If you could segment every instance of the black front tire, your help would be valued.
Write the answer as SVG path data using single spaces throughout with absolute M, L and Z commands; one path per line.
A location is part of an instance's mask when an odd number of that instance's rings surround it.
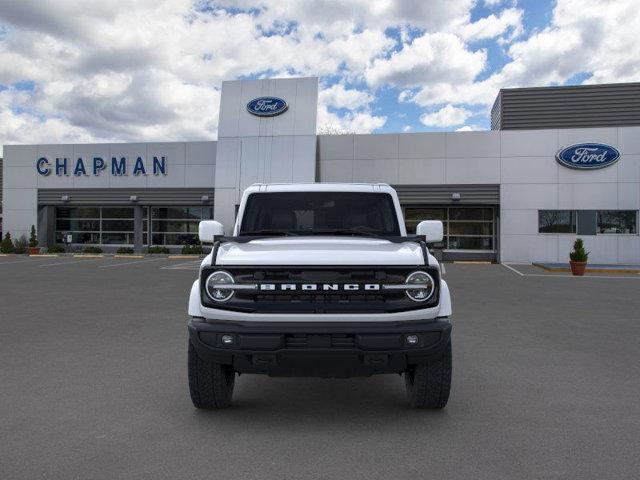
M 196 408 L 203 409 L 219 409 L 227 407 L 231 404 L 235 381 L 235 372 L 231 366 L 203 360 L 198 355 L 193 344 L 189 340 L 188 359 L 188 372 L 190 396 L 193 404 Z
M 404 374 L 407 396 L 409 401 L 413 407 L 429 409 L 441 409 L 445 407 L 448 401 L 450 392 L 452 367 L 452 354 L 451 341 L 450 339 L 441 357 L 435 360 L 413 366 Z

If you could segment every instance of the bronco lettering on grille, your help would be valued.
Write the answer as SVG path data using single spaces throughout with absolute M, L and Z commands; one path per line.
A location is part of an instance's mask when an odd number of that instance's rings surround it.
M 357 291 L 361 290 L 370 291 L 376 291 L 381 289 L 380 284 L 309 284 L 296 284 L 259 284 L 259 290 L 262 291 L 330 291 Z

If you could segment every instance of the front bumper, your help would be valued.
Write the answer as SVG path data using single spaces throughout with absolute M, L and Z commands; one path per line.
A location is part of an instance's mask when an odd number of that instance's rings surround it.
M 421 363 L 440 356 L 449 341 L 452 327 L 447 318 L 420 321 L 388 322 L 340 322 L 313 324 L 306 322 L 231 322 L 192 318 L 188 324 L 190 340 L 201 358 L 211 361 L 232 365 L 239 373 L 256 373 L 279 376 L 347 377 L 364 376 L 381 373 L 401 373 L 411 365 Z M 419 341 L 417 345 L 408 345 L 405 338 L 407 334 L 418 335 Z M 234 343 L 228 346 L 222 344 L 222 335 L 231 335 Z

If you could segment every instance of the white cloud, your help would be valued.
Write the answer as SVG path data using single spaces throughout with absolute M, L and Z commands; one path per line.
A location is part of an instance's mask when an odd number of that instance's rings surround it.
M 494 38 L 509 32 L 508 39 L 511 40 L 521 35 L 524 31 L 522 23 L 523 13 L 522 9 L 510 8 L 501 11 L 499 15 L 492 14 L 473 23 L 470 23 L 459 29 L 459 33 L 462 38 L 466 40 L 478 40 Z
M 369 84 L 376 86 L 384 84 L 390 84 L 401 87 L 409 87 L 437 82 L 453 82 L 460 83 L 472 81 L 486 67 L 486 50 L 471 51 L 458 36 L 451 33 L 427 33 L 413 40 L 411 44 L 404 45 L 403 49 L 394 53 L 388 58 L 379 58 L 373 61 L 372 66 L 366 71 L 366 78 Z
M 420 120 L 425 126 L 444 127 L 448 127 L 463 124 L 472 114 L 472 112 L 464 108 L 458 107 L 451 105 L 446 105 L 446 106 L 435 112 L 427 114 L 427 113 L 421 115 Z
M 370 133 L 382 127 L 386 122 L 386 116 L 377 116 L 370 112 L 369 105 L 374 99 L 373 95 L 361 90 L 345 88 L 343 84 L 338 83 L 319 91 L 318 122 L 318 133 Z M 329 109 L 347 109 L 347 113 L 340 115 Z
M 319 104 L 318 113 L 318 119 L 317 123 L 319 132 L 348 133 L 370 133 L 384 126 L 387 120 L 387 116 L 378 116 L 366 111 L 352 112 L 347 112 L 343 117 L 327 110 L 325 106 Z
M 319 92 L 319 103 L 336 108 L 344 108 L 354 110 L 365 107 L 375 99 L 370 93 L 355 89 L 346 89 L 343 84 L 337 83 L 328 88 L 324 89 Z
M 476 125 L 466 125 L 457 129 L 456 128 L 456 132 L 464 132 L 479 131 L 484 130 L 484 129 Z
M 553 12 L 552 22 L 549 26 L 523 40 L 513 43 L 506 52 L 510 59 L 501 69 L 482 80 L 423 82 L 418 90 L 404 96 L 404 100 L 412 101 L 421 106 L 426 107 L 447 103 L 483 105 L 488 109 L 495 99 L 500 88 L 562 84 L 578 74 L 587 73 L 591 75 L 585 83 L 627 82 L 640 80 L 640 63 L 635 60 L 640 57 L 640 43 L 635 40 L 640 29 L 640 10 L 634 0 L 621 0 L 607 3 L 605 8 L 600 0 L 558 0 Z
M 402 131 L 405 132 L 409 132 L 413 130 L 413 127 L 410 125 L 405 125 L 402 127 Z

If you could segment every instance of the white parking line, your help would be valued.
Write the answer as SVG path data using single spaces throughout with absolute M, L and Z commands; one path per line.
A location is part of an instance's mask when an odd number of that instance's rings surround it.
M 502 262 L 502 265 L 520 276 L 525 277 L 546 277 L 561 278 L 568 278 L 572 279 L 574 278 L 581 279 L 579 278 L 588 279 L 625 279 L 640 280 L 640 276 L 626 276 L 622 275 L 618 276 L 588 275 L 580 276 L 567 275 L 555 274 L 531 274 L 523 273 L 519 271 L 510 265 Z
M 162 260 L 165 258 L 154 258 L 152 259 L 140 260 L 136 261 L 126 262 L 99 266 L 98 268 L 102 269 L 103 268 L 111 268 L 129 265 L 135 265 L 133 264 L 152 262 Z
M 521 276 L 525 276 L 525 275 L 516 269 L 505 263 L 502 264 L 502 265 L 512 271 Z
M 0 262 L 0 265 L 16 264 L 23 263 L 28 263 L 33 261 L 31 260 L 42 260 L 47 258 L 48 257 L 38 258 L 31 257 L 28 259 L 15 261 L 5 262 Z
M 41 267 L 45 267 L 61 265 L 69 265 L 83 263 L 95 262 L 96 261 L 102 260 L 102 256 L 101 258 L 89 259 L 90 260 L 85 259 L 79 260 L 54 263 L 49 264 L 39 265 Z

